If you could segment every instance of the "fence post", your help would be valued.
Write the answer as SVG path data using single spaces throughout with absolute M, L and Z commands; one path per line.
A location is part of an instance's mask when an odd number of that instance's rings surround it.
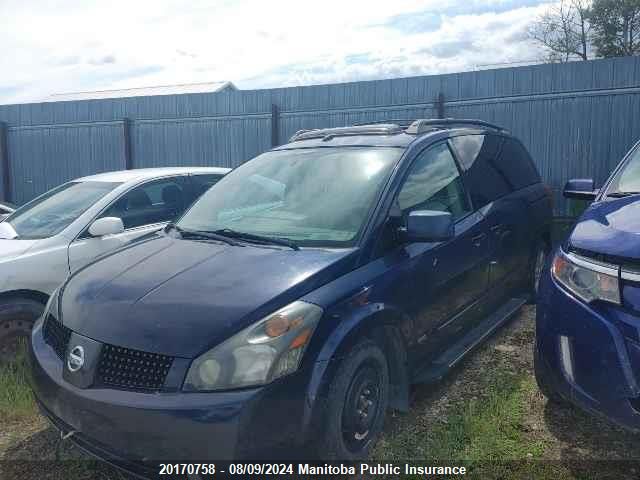
M 271 146 L 274 147 L 278 146 L 279 142 L 279 120 L 280 114 L 278 106 L 276 104 L 272 104 L 271 109 Z
M 125 117 L 122 121 L 123 123 L 123 150 L 124 168 L 127 170 L 133 169 L 133 164 L 131 142 L 131 123 L 130 119 Z
M 445 98 L 443 93 L 439 92 L 437 96 L 436 103 L 437 115 L 439 119 L 441 119 L 445 118 Z
M 11 177 L 8 144 L 8 130 L 6 122 L 0 122 L 0 165 L 2 173 L 2 199 L 6 201 L 10 201 L 12 196 L 11 187 Z

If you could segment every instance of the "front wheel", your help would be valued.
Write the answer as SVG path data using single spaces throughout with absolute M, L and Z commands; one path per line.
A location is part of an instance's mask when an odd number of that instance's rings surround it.
M 341 362 L 330 386 L 319 439 L 315 442 L 314 449 L 318 457 L 329 460 L 359 460 L 366 457 L 382 432 L 389 394 L 389 377 L 387 359 L 381 348 L 373 341 L 363 340 L 349 351 Z
M 29 299 L 9 299 L 0 301 L 0 362 L 5 363 L 14 359 L 22 342 L 29 336 L 34 323 L 42 313 L 44 306 L 39 302 Z

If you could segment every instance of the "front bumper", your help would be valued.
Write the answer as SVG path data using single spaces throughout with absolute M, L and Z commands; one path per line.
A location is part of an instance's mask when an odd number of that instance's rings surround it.
M 41 410 L 62 433 L 75 432 L 69 438 L 85 450 L 119 467 L 132 471 L 144 470 L 160 462 L 185 461 L 199 462 L 236 459 L 245 457 L 258 458 L 264 453 L 298 441 L 304 403 L 304 374 L 296 374 L 266 387 L 214 393 L 192 393 L 172 392 L 146 393 L 103 388 L 79 388 L 63 380 L 63 363 L 50 346 L 45 343 L 40 322 L 33 330 L 29 357 L 32 387 Z
M 593 305 L 587 304 L 571 295 L 554 280 L 547 268 L 542 278 L 537 308 L 536 329 L 536 353 L 538 362 L 538 373 L 544 377 L 545 383 L 567 400 L 587 410 L 605 417 L 623 427 L 640 431 L 640 343 L 639 339 L 640 319 L 620 308 L 603 304 Z

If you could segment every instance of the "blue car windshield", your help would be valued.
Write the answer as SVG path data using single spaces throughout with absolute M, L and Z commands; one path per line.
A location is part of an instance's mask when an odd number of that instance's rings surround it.
M 608 194 L 617 193 L 640 193 L 640 146 L 638 146 L 632 154 L 630 158 L 618 173 L 611 183 L 607 191 Z
M 49 191 L 18 209 L 5 220 L 15 231 L 18 239 L 37 239 L 48 238 L 61 232 L 96 202 L 119 185 L 121 183 L 111 182 L 84 181 L 86 182 L 69 182 Z
M 340 247 L 354 245 L 393 167 L 403 153 L 403 149 L 388 147 L 326 147 L 318 148 L 272 151 L 261 155 L 232 171 L 201 197 L 179 222 L 178 226 L 184 229 L 213 232 L 228 229 L 239 232 L 294 241 L 297 245 Z

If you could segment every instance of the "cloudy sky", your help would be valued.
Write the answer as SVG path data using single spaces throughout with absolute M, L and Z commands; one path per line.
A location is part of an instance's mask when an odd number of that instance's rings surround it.
M 539 59 L 543 55 L 526 37 L 526 26 L 547 6 L 540 0 L 324 0 L 318 2 L 301 0 L 127 0 L 0 0 L 0 103 L 31 102 L 55 93 L 185 83 L 230 80 L 240 88 L 262 88 L 418 75 L 486 68 L 490 65 Z

